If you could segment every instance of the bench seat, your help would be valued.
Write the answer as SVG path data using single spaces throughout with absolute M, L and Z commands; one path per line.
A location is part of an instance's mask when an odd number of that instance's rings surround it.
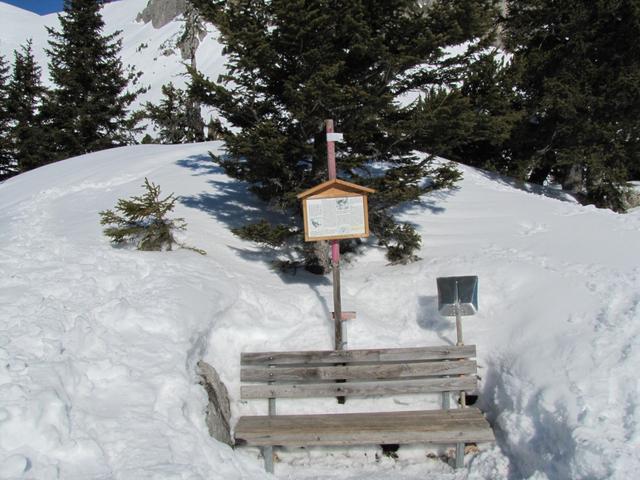
M 268 399 L 268 415 L 240 417 L 235 427 L 234 437 L 237 445 L 259 446 L 263 452 L 266 471 L 273 472 L 273 449 L 277 447 L 330 446 L 425 443 L 455 444 L 455 466 L 460 469 L 464 464 L 464 443 L 495 442 L 492 429 L 480 410 L 466 407 L 466 392 L 477 391 L 477 366 L 475 345 L 421 347 L 327 351 L 246 352 L 241 355 L 241 381 L 240 392 L 242 400 Z M 437 410 L 401 411 L 366 413 L 343 413 L 300 415 L 280 415 L 275 407 L 277 399 L 334 397 L 340 405 L 348 398 L 365 398 L 413 394 L 433 394 L 442 394 L 442 408 Z M 457 395 L 459 399 L 451 409 L 451 395 Z
M 471 407 L 466 409 L 364 413 L 296 415 L 257 416 L 245 416 L 240 418 L 235 429 L 236 443 L 240 445 L 265 446 L 329 446 L 383 444 L 427 443 L 448 444 L 462 442 L 495 442 L 494 433 L 480 410 Z

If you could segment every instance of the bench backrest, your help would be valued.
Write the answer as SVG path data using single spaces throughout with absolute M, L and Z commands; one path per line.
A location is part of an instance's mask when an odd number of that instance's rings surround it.
M 387 394 L 426 393 L 454 391 L 471 391 L 477 387 L 475 354 L 476 345 L 460 346 L 328 351 L 266 352 L 241 353 L 241 399 L 323 397 L 344 396 L 361 396 Z

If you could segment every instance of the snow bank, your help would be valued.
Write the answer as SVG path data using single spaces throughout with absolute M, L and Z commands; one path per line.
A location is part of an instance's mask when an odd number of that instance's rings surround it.
M 184 149 L 129 148 L 88 155 L 29 172 L 1 185 L 0 252 L 0 303 L 1 307 L 0 338 L 0 478 L 93 478 L 212 478 L 212 471 L 224 478 L 240 478 L 243 472 L 260 471 L 258 466 L 241 465 L 230 448 L 209 438 L 202 414 L 207 395 L 195 380 L 195 364 L 203 355 L 209 331 L 236 295 L 237 285 L 219 266 L 213 254 L 207 258 L 185 250 L 168 254 L 135 252 L 111 247 L 100 232 L 98 211 L 112 207 L 117 198 L 140 192 L 139 183 L 145 175 L 185 195 L 207 185 L 190 179 L 189 170 L 175 164 L 176 160 L 207 153 L 201 146 Z M 167 176 L 177 173 L 185 177 L 172 185 Z
M 230 391 L 233 416 L 266 410 L 266 402 L 239 402 L 239 353 L 246 350 L 332 348 L 331 286 L 327 279 L 302 272 L 284 277 L 269 269 L 269 256 L 233 236 L 227 228 L 262 214 L 243 184 L 229 180 L 208 158 L 207 151 L 220 149 L 218 142 L 200 145 L 127 147 L 78 157 L 32 171 L 0 184 L 0 473 L 0 478 L 236 479 L 265 477 L 257 448 L 232 449 L 208 437 L 204 417 L 207 396 L 195 377 L 195 363 L 202 357 L 216 368 Z M 382 250 L 372 245 L 343 269 L 343 307 L 359 312 L 348 331 L 349 348 L 437 345 L 455 342 L 454 322 L 436 315 L 436 276 L 478 274 L 480 279 L 480 314 L 463 319 L 465 340 L 478 346 L 481 383 L 479 402 L 497 431 L 498 443 L 466 456 L 468 470 L 456 472 L 434 455 L 446 454 L 446 448 L 401 447 L 398 460 L 385 457 L 375 448 L 280 450 L 277 474 L 284 478 L 370 479 L 631 478 L 640 466 L 637 366 L 640 361 L 640 215 L 620 215 L 553 198 L 468 167 L 461 167 L 465 177 L 457 189 L 425 196 L 421 205 L 398 211 L 404 219 L 415 224 L 423 235 L 422 261 L 406 266 L 387 266 Z M 208 251 L 206 258 L 187 250 L 158 253 L 113 248 L 102 234 L 97 212 L 113 206 L 118 198 L 140 193 L 144 176 L 181 197 L 175 213 L 188 221 L 185 242 Z M 420 408 L 437 402 L 437 398 L 408 396 L 389 400 L 348 400 L 347 410 Z M 277 403 L 280 411 L 338 411 L 343 408 L 328 400 Z

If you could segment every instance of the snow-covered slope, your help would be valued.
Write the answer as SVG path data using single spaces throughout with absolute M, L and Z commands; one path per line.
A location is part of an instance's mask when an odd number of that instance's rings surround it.
M 18 176 L 0 185 L 0 478 L 71 479 L 225 479 L 266 477 L 257 449 L 232 449 L 209 438 L 204 421 L 206 394 L 196 382 L 195 363 L 202 357 L 217 368 L 230 392 L 233 416 L 265 410 L 264 402 L 239 402 L 239 353 L 246 350 L 331 349 L 331 287 L 327 279 L 301 272 L 283 277 L 269 269 L 268 258 L 251 244 L 234 237 L 227 229 L 260 213 L 243 185 L 230 180 L 208 161 L 207 151 L 221 148 L 215 144 L 129 147 L 77 157 Z M 422 261 L 406 266 L 387 266 L 382 251 L 373 246 L 343 269 L 343 308 L 358 311 L 358 318 L 349 324 L 349 348 L 451 344 L 455 341 L 454 324 L 436 313 L 436 276 L 477 274 L 480 278 L 480 313 L 464 319 L 465 340 L 478 346 L 481 382 L 480 403 L 495 428 L 498 446 L 485 445 L 466 457 L 468 470 L 455 472 L 441 460 L 427 456 L 427 447 L 401 447 L 398 460 L 379 456 L 376 448 L 290 450 L 279 453 L 278 475 L 284 478 L 418 479 L 633 478 L 640 467 L 637 369 L 640 359 L 640 215 L 619 215 L 528 192 L 475 169 L 462 167 L 465 177 L 457 189 L 425 196 L 423 204 L 400 212 L 423 233 Z M 112 207 L 117 199 L 139 193 L 144 176 L 181 197 L 175 213 L 189 222 L 184 241 L 208 251 L 205 257 L 188 250 L 154 253 L 112 247 L 100 231 L 98 211 Z M 375 399 L 347 401 L 348 410 L 378 408 L 415 409 L 438 399 L 407 397 L 382 405 Z M 281 412 L 315 409 L 315 402 L 295 406 L 282 401 Z M 322 400 L 322 410 L 344 408 Z
M 142 72 L 141 84 L 150 87 L 148 92 L 138 98 L 134 107 L 146 101 L 157 102 L 161 95 L 161 86 L 170 82 L 183 87 L 185 80 L 184 75 L 185 69 L 178 50 L 174 46 L 182 24 L 179 17 L 158 30 L 150 24 L 137 21 L 138 14 L 144 10 L 148 0 L 120 0 L 105 5 L 101 12 L 105 23 L 105 33 L 120 31 L 123 44 L 121 53 L 123 64 L 132 66 L 134 70 Z M 48 58 L 45 52 L 48 38 L 46 27 L 51 27 L 59 30 L 58 15 L 53 14 L 42 16 L 26 11 L 0 1 L 0 55 L 13 62 L 13 51 L 32 38 L 35 58 L 43 70 L 43 81 L 50 86 L 47 70 Z M 221 46 L 216 42 L 216 34 L 212 29 L 199 46 L 196 57 L 198 67 L 213 78 L 223 71 L 223 62 Z

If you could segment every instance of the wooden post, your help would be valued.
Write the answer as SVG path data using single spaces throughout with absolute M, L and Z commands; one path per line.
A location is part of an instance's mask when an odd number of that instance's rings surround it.
M 334 338 L 335 350 L 343 350 L 346 343 L 346 337 L 343 331 L 340 278 L 340 259 L 339 240 L 331 240 L 333 284 L 334 320 Z M 331 140 L 327 140 L 327 160 L 329 181 L 337 178 L 337 171 L 335 153 L 335 142 Z M 325 120 L 326 134 L 334 133 L 334 124 L 332 119 Z
M 273 446 L 267 446 L 262 448 L 263 458 L 264 456 L 265 470 L 269 473 L 274 473 L 274 453 Z M 276 416 L 276 398 L 268 398 L 268 416 Z M 268 368 L 274 368 L 271 364 Z M 271 384 L 274 382 L 269 382 L 267 383 Z
M 456 317 L 457 343 L 458 347 L 459 346 L 463 345 L 462 322 L 459 296 L 458 285 L 457 280 L 455 283 L 455 292 L 454 290 L 455 298 L 455 303 L 454 305 Z
M 456 280 L 455 287 L 455 308 L 456 319 L 457 339 L 457 345 L 462 346 L 464 345 L 463 341 L 461 312 L 459 296 L 458 285 Z M 460 393 L 460 405 L 463 409 L 466 405 L 466 394 L 463 390 Z
M 331 140 L 327 140 L 327 149 L 328 171 L 328 176 L 330 180 L 337 178 L 337 172 L 335 154 L 335 142 Z M 334 123 L 332 119 L 325 120 L 326 130 L 326 134 L 334 133 Z
M 456 446 L 455 469 L 459 469 L 464 467 L 464 462 L 465 444 L 463 443 L 457 443 Z
M 273 447 L 271 446 L 265 446 L 267 447 L 262 447 L 262 451 L 264 459 L 265 469 L 266 472 L 273 474 L 274 472 L 273 451 Z
M 334 340 L 335 350 L 344 350 L 346 343 L 346 336 L 343 330 L 341 295 L 340 272 L 340 257 L 339 240 L 331 240 L 333 287 L 334 319 Z M 327 156 L 328 174 L 329 180 L 337 179 L 337 170 L 335 154 L 335 142 L 327 138 Z M 325 121 L 327 135 L 334 132 L 334 124 L 332 118 Z M 337 400 L 340 405 L 346 403 L 346 397 L 340 395 Z
M 333 285 L 334 320 L 335 330 L 335 350 L 344 350 L 343 326 L 342 315 L 340 287 L 340 267 L 339 262 L 332 261 Z
M 450 393 L 449 391 L 446 391 L 442 392 L 442 409 L 445 410 L 449 410 L 450 408 Z
M 456 280 L 455 287 L 455 309 L 456 319 L 457 341 L 457 345 L 460 346 L 464 345 L 463 341 L 461 312 L 458 285 Z M 464 461 L 465 443 L 456 443 L 455 465 L 455 469 L 464 468 Z M 460 408 L 466 408 L 466 394 L 463 390 L 459 392 L 460 398 Z

